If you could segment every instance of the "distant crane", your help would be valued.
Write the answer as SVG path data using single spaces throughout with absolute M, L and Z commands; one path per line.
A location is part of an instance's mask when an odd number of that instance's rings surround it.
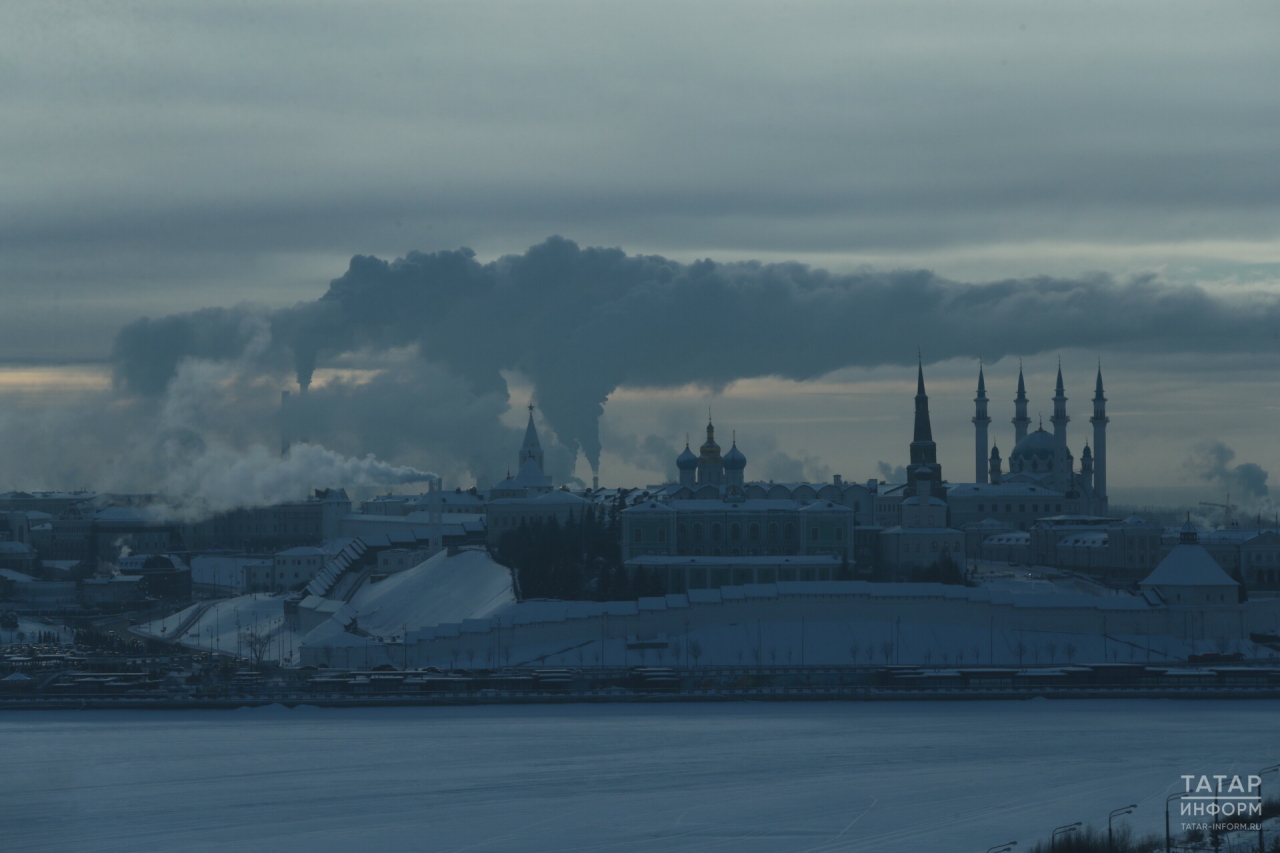
M 1232 516 L 1232 511 L 1238 507 L 1230 503 L 1230 494 L 1228 493 L 1226 497 L 1226 503 L 1222 504 L 1207 502 L 1199 502 L 1203 506 L 1209 506 L 1224 509 L 1223 526 L 1230 528 L 1238 527 L 1238 521 L 1235 521 Z

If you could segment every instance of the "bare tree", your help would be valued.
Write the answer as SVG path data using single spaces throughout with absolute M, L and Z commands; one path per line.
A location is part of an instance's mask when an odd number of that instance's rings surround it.
M 736 650 L 736 656 L 737 662 L 741 665 L 744 655 L 744 651 L 741 647 Z
M 699 641 L 695 640 L 691 640 L 688 644 L 688 650 L 689 654 L 693 659 L 696 665 L 702 655 L 703 651 L 702 647 Z
M 1064 647 L 1064 651 L 1069 663 L 1073 663 L 1077 650 L 1077 648 L 1074 643 L 1068 642 Z
M 859 644 L 855 642 L 850 645 L 849 652 L 852 660 L 856 665 L 860 648 Z
M 965 653 L 963 649 L 958 649 L 956 652 L 956 663 L 958 667 L 964 664 Z
M 1049 657 L 1049 661 L 1051 664 L 1056 663 L 1057 644 L 1053 641 L 1048 641 L 1045 646 L 1046 651 Z
M 894 644 L 890 641 L 885 641 L 880 644 L 880 650 L 886 664 L 888 664 L 889 660 L 893 653 L 894 649 Z
M 1040 660 L 1041 648 L 1038 643 L 1032 646 L 1032 653 L 1034 661 L 1038 664 Z
M 864 652 L 865 657 L 868 664 L 871 663 L 875 653 L 874 645 L 869 643 Z
M 771 663 L 776 665 L 777 657 L 777 647 L 771 647 L 769 652 Z
M 923 655 L 923 658 L 926 666 L 930 665 L 933 655 L 932 649 L 926 649 Z
M 1015 648 L 1019 665 L 1022 665 L 1027 651 L 1027 646 L 1020 639 Z
M 476 655 L 476 650 L 469 648 L 466 652 L 469 664 L 474 669 L 474 662 Z
M 240 641 L 248 651 L 255 664 L 261 664 L 271 643 L 271 637 L 266 633 L 255 628 L 240 631 Z
M 1215 640 L 1215 646 L 1217 653 L 1225 655 L 1230 648 L 1230 641 L 1226 636 L 1221 636 Z
M 950 653 L 946 651 L 942 651 L 940 655 L 944 666 L 949 665 L 951 657 Z

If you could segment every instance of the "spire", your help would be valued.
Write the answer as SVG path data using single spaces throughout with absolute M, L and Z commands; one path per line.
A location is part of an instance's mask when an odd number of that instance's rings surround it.
M 1027 412 L 1027 401 L 1022 363 L 1020 358 L 1017 390 L 1015 401 L 1015 415 L 1012 421 L 1015 428 L 1015 445 L 1023 440 L 1026 436 L 1030 422 Z
M 989 475 L 987 454 L 988 430 L 991 420 L 988 414 L 988 400 L 985 388 L 985 380 L 983 367 L 980 360 L 977 394 L 974 399 L 975 405 L 975 413 L 972 419 L 975 429 L 975 483 L 987 483 Z
M 1100 360 L 1099 358 L 1093 402 L 1093 415 L 1089 420 L 1093 427 L 1094 477 L 1093 484 L 1094 504 L 1089 511 L 1096 515 L 1105 515 L 1107 503 L 1107 473 L 1106 428 L 1109 421 L 1105 407 L 1107 401 L 1104 394 Z
M 933 473 L 933 479 L 941 483 L 940 468 L 937 463 L 936 454 L 936 446 L 932 437 L 927 395 L 924 384 L 922 362 L 918 366 L 918 374 L 917 393 L 915 399 L 915 413 L 913 439 L 910 445 L 910 462 L 912 467 L 926 465 Z
M 532 459 L 540 470 L 544 470 L 543 465 L 543 453 L 533 416 L 534 407 L 532 403 L 527 406 L 529 412 L 526 429 L 522 445 L 518 455 L 519 467 L 523 467 L 528 460 Z
M 928 399 L 925 387 L 921 363 L 918 367 L 918 385 L 917 389 L 913 443 L 920 442 L 932 442 L 931 426 L 928 408 Z
M 1070 420 L 1066 412 L 1066 404 L 1068 399 L 1065 394 L 1060 357 L 1059 358 L 1055 394 L 1053 398 L 1053 413 L 1051 419 L 1054 437 L 1059 445 L 1065 447 L 1067 440 L 1067 425 Z

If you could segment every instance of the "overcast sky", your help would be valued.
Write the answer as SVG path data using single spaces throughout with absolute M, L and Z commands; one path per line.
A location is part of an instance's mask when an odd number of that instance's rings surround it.
M 1194 325 L 1174 332 L 1186 345 L 1133 342 L 1113 315 L 1102 338 L 1078 310 L 1066 315 L 1070 328 L 1041 347 L 1024 329 L 986 325 L 967 353 L 958 334 L 931 353 L 946 306 L 918 336 L 903 331 L 865 351 L 762 378 L 755 358 L 742 375 L 664 372 L 654 388 L 619 367 L 600 434 L 606 482 L 649 483 L 668 473 L 644 454 L 701 429 L 710 402 L 756 459 L 776 458 L 772 471 L 865 478 L 905 461 L 915 347 L 932 363 L 936 437 L 951 480 L 971 478 L 972 381 L 979 355 L 988 358 L 994 435 L 1005 453 L 1017 356 L 1027 357 L 1034 411 L 1046 406 L 1058 354 L 1067 366 L 1077 456 L 1096 359 L 1102 357 L 1113 404 L 1112 488 L 1195 486 L 1186 465 L 1202 441 L 1223 440 L 1241 462 L 1277 467 L 1277 335 L 1244 329 L 1237 347 L 1221 343 L 1252 304 L 1269 317 L 1280 297 L 1280 57 L 1276 3 L 893 3 L 31 3 L 0 6 L 0 295 L 0 400 L 29 414 L 9 434 L 42 422 L 31 411 L 117 402 L 131 391 L 109 360 L 120 328 L 134 320 L 251 302 L 268 312 L 319 299 L 356 254 L 386 258 L 470 247 L 480 265 L 560 235 L 574 243 L 681 261 L 799 261 L 837 276 L 928 269 L 939 281 L 979 286 L 1003 279 L 1080 281 L 1100 272 L 1120 288 L 1137 277 L 1176 294 L 1193 285 L 1223 314 L 1213 342 L 1201 345 Z M 512 355 L 495 389 L 441 355 L 444 373 L 466 380 L 444 404 L 517 428 L 538 379 Z M 396 464 L 430 465 L 465 482 L 484 466 L 438 435 L 432 449 L 384 439 L 373 448 Z M 656 350 L 679 353 L 696 326 L 682 320 L 679 337 L 655 315 L 636 359 Z M 320 369 L 381 365 L 376 332 L 357 340 L 364 354 L 322 353 Z M 1007 322 L 1051 328 L 1054 305 L 1047 297 Z M 686 305 L 708 328 L 731 322 L 715 303 Z M 717 329 L 721 348 L 786 347 Z M 590 476 L 572 433 L 562 471 Z M 0 487 L 37 484 L 30 470 L 0 469 Z M 507 330 L 479 323 L 468 332 L 479 350 Z M 1157 310 L 1163 297 L 1147 292 L 1135 310 Z M 252 432 L 224 437 L 234 446 L 266 438 Z M 342 450 L 361 451 L 351 424 Z

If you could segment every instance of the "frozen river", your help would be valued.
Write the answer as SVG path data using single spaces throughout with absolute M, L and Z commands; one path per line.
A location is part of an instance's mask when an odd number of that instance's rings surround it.
M 1107 810 L 1137 801 L 1137 828 L 1154 831 L 1163 825 L 1164 794 L 1180 789 L 1182 773 L 1250 773 L 1280 760 L 1280 701 L 1060 701 L 1011 702 L 817 703 L 330 709 L 207 711 L 0 713 L 0 849 L 7 851 L 444 851 L 541 853 L 545 851 L 701 851 L 705 853 L 975 850 L 1017 838 L 1025 848 L 1056 826 L 1080 820 L 1105 826 Z

